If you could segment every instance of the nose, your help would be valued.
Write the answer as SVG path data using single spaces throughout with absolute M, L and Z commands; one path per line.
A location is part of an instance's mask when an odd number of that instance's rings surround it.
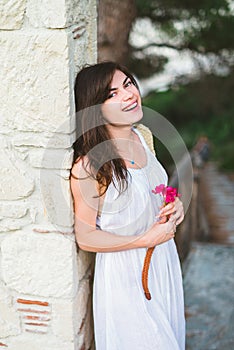
M 123 93 L 123 100 L 126 101 L 132 98 L 133 96 L 133 92 L 128 90 L 124 90 Z

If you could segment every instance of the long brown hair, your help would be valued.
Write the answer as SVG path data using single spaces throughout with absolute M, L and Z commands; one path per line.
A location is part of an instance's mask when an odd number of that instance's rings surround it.
M 107 100 L 112 79 L 116 70 L 122 71 L 126 76 L 130 78 L 133 84 L 138 88 L 137 82 L 129 71 L 125 67 L 113 62 L 103 62 L 91 66 L 87 66 L 80 71 L 77 75 L 74 88 L 75 92 L 76 117 L 77 139 L 73 144 L 74 152 L 74 157 L 73 164 L 77 162 L 80 158 L 83 159 L 87 154 L 88 162 L 85 167 L 87 173 L 98 181 L 100 191 L 100 195 L 104 194 L 111 182 L 116 186 L 118 183 L 118 188 L 120 192 L 126 189 L 128 173 L 124 160 L 120 157 L 114 144 L 111 140 L 111 137 L 106 126 L 106 122 L 101 111 L 101 104 Z M 114 181 L 114 175 L 117 181 L 117 184 Z

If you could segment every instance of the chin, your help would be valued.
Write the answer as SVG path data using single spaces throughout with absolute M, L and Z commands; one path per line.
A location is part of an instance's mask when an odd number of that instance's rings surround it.
M 141 108 L 140 109 L 136 114 L 136 116 L 135 114 L 133 120 L 134 118 L 133 123 L 133 124 L 136 123 L 138 123 L 143 117 L 143 112 Z

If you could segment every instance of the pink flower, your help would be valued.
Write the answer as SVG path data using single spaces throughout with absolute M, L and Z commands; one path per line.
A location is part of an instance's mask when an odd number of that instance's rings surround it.
M 164 198 L 165 204 L 169 203 L 174 202 L 176 197 L 180 197 L 180 195 L 177 190 L 177 189 L 170 186 L 167 186 L 167 187 L 163 184 L 158 185 L 160 186 L 156 186 L 154 190 L 151 191 L 155 194 L 162 194 Z
M 165 202 L 168 203 L 176 201 L 175 200 L 175 196 L 173 195 L 167 194 L 165 197 Z
M 163 193 L 162 194 L 164 195 L 166 190 L 166 186 L 164 184 L 160 184 L 162 185 L 156 186 L 154 190 L 151 191 L 155 194 Z

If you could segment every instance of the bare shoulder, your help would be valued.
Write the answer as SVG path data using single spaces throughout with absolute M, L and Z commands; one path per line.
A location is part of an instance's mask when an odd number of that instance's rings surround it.
M 80 180 L 84 178 L 89 178 L 90 176 L 90 170 L 89 166 L 88 157 L 86 156 L 83 157 L 78 159 L 73 165 L 71 171 L 71 181 L 74 180 Z
M 92 177 L 92 173 L 91 173 L 89 164 L 88 157 L 84 157 L 75 162 L 71 170 L 71 175 L 70 179 L 71 185 L 71 190 L 74 197 L 75 198 L 77 198 L 81 196 L 85 198 L 90 198 L 94 197 L 98 195 L 98 185 L 97 181 L 93 175 Z
M 84 223 L 90 227 L 94 228 L 96 224 L 96 219 L 98 212 L 99 204 L 99 200 L 97 186 L 97 182 L 94 176 L 89 173 L 89 165 L 88 158 L 84 157 L 83 159 L 79 159 L 73 166 L 71 170 L 70 185 L 72 195 L 73 199 L 73 203 L 75 218 L 75 230 L 77 233 L 80 229 L 84 229 Z

